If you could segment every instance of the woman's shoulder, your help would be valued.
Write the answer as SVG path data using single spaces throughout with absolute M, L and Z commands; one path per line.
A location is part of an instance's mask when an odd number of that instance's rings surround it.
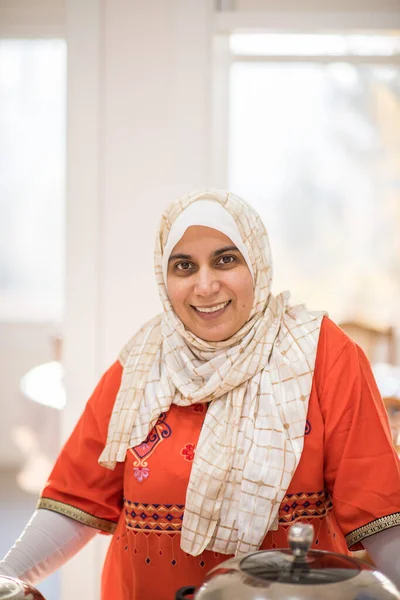
M 318 343 L 315 367 L 315 378 L 323 377 L 337 366 L 338 367 L 353 355 L 357 355 L 357 347 L 354 341 L 337 325 L 328 317 L 324 316 L 322 321 Z
M 327 352 L 333 352 L 340 353 L 344 350 L 349 347 L 355 348 L 355 344 L 351 338 L 335 323 L 330 318 L 325 315 L 322 320 L 318 345 L 318 354 L 322 351 Z
M 119 360 L 116 360 L 104 373 L 95 388 L 88 402 L 88 406 L 92 408 L 96 414 L 100 414 L 103 412 L 109 413 L 113 405 L 121 383 L 123 367 Z
M 327 341 L 336 345 L 344 345 L 351 340 L 347 334 L 332 320 L 326 315 L 324 315 L 321 325 L 321 331 L 320 340 L 321 338 L 325 341 Z

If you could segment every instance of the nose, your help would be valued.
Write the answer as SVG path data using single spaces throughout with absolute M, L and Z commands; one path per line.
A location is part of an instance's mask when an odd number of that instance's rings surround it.
M 194 286 L 194 293 L 200 296 L 206 297 L 214 295 L 219 292 L 220 288 L 220 282 L 219 282 L 215 272 L 211 269 L 206 267 L 200 269 L 196 275 Z

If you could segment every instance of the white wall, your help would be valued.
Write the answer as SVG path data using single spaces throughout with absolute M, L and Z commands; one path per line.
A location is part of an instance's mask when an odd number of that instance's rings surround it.
M 276 0 L 233 0 L 232 4 L 235 11 L 239 11 L 248 12 L 253 11 L 257 12 L 268 11 L 274 12 L 275 11 L 283 12 L 287 11 L 304 12 L 357 12 L 361 13 L 370 12 L 398 12 L 400 9 L 398 0 L 300 0 L 281 0 L 277 3 Z
M 67 27 L 69 84 L 68 166 L 67 303 L 65 356 L 67 373 L 68 405 L 64 420 L 64 434 L 69 432 L 100 373 L 115 359 L 120 348 L 143 322 L 160 310 L 152 270 L 154 236 L 160 212 L 174 198 L 195 188 L 212 183 L 209 178 L 210 134 L 212 0 L 206 0 L 85 0 L 67 0 Z M 81 597 L 98 598 L 101 561 L 104 549 L 100 542 L 95 542 L 66 567 L 63 582 L 63 600 L 74 599 L 79 588 Z
M 65 0 L 0 0 L 0 37 L 8 37 L 63 37 L 65 34 Z
M 232 31 L 252 32 L 271 31 L 319 31 L 395 30 L 400 28 L 400 8 L 398 0 L 281 0 L 277 2 L 273 0 L 217 0 L 220 9 L 216 15 L 215 24 L 215 31 L 228 33 Z
M 60 414 L 57 410 L 44 407 L 26 399 L 20 390 L 20 379 L 33 367 L 47 361 L 54 359 L 52 338 L 56 332 L 53 326 L 47 323 L 8 323 L 0 322 L 0 378 L 1 386 L 0 409 L 0 469 L 15 470 L 20 468 L 24 462 L 23 455 L 12 439 L 13 428 L 28 424 L 41 436 L 41 451 L 54 458 L 57 446 L 58 423 Z

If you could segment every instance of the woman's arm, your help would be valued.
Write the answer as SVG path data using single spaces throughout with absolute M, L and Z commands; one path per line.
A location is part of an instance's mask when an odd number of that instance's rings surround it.
M 34 585 L 44 579 L 74 556 L 79 550 L 95 536 L 97 530 L 82 524 L 64 515 L 44 509 L 40 509 L 35 512 L 15 544 L 0 563 L 0 574 L 21 579 L 30 584 Z
M 384 574 L 400 589 L 400 526 L 390 528 L 365 538 L 362 543 L 372 559 L 378 570 Z
M 400 526 L 400 461 L 394 447 L 386 410 L 381 398 L 368 361 L 361 349 L 328 320 L 324 332 L 321 326 L 320 340 L 323 344 L 319 346 L 314 377 L 324 424 L 324 479 L 332 500 L 334 515 L 345 537 L 349 550 L 363 550 L 363 540 L 371 536 Z
M 0 574 L 18 577 L 32 584 L 39 582 L 65 563 L 75 554 L 99 531 L 110 533 L 114 532 L 123 504 L 123 493 L 124 463 L 118 463 L 113 471 L 106 469 L 98 464 L 98 459 L 106 443 L 108 423 L 121 379 L 122 369 L 120 363 L 115 364 L 104 374 L 88 402 L 82 415 L 68 440 L 61 451 L 39 500 L 38 509 L 13 547 L 0 564 Z

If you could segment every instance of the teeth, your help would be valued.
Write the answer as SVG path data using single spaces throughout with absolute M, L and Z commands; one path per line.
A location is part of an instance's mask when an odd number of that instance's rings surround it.
M 230 302 L 228 301 L 223 303 L 222 303 L 215 306 L 211 308 L 204 308 L 196 307 L 196 311 L 197 310 L 202 313 L 212 313 L 222 309 L 223 308 Z

